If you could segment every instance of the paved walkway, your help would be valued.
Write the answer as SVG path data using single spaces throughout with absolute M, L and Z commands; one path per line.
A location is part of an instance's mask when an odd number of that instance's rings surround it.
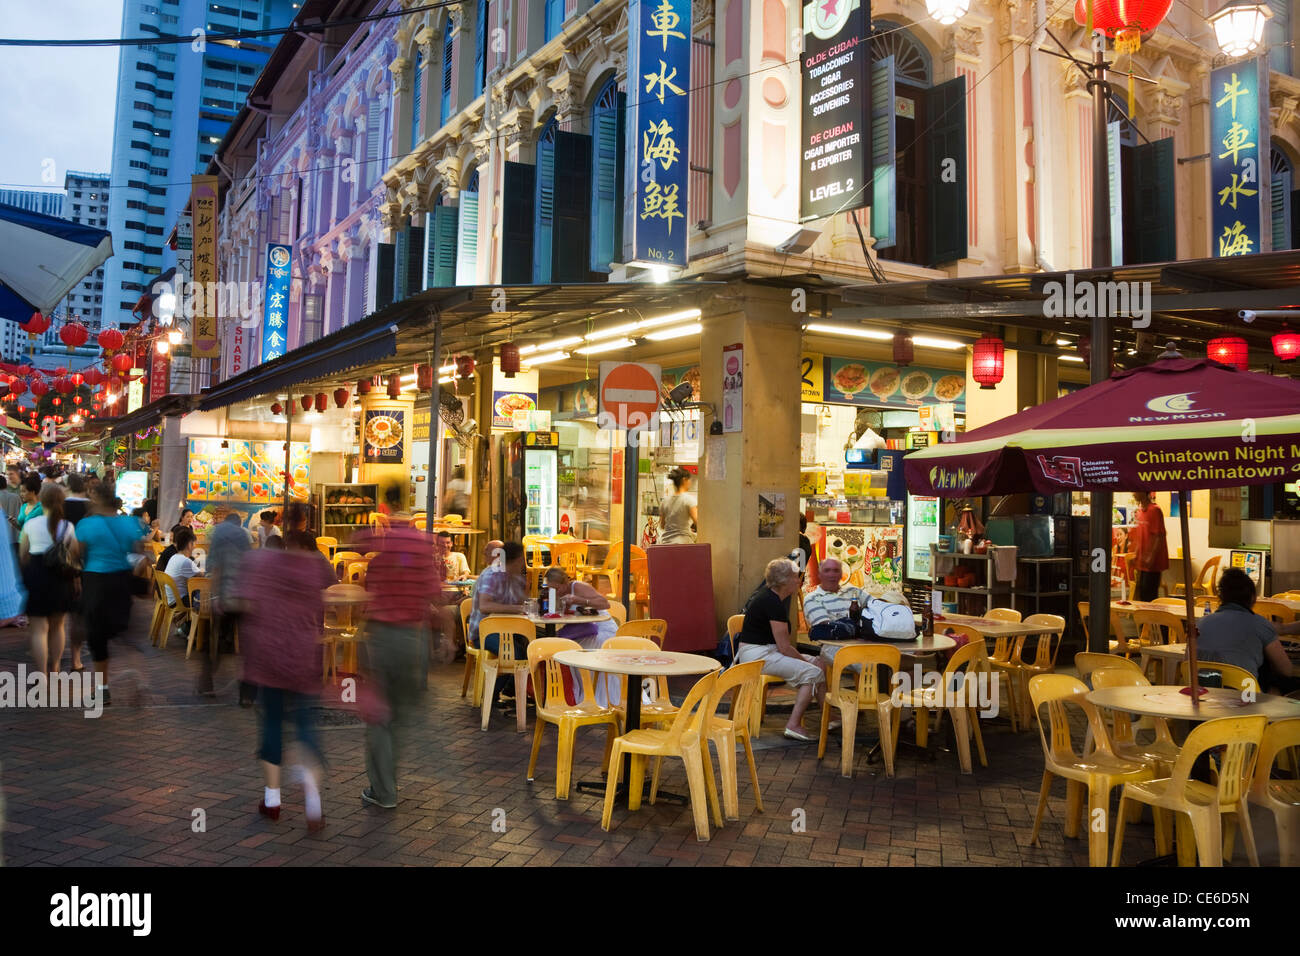
M 1012 734 L 1004 720 L 984 725 L 990 766 L 963 777 L 954 754 L 901 752 L 893 781 L 859 752 L 855 779 L 840 778 L 836 737 L 823 763 L 817 762 L 815 744 L 797 744 L 780 737 L 781 717 L 769 715 L 757 756 L 766 812 L 757 815 L 742 764 L 741 821 L 728 823 L 706 843 L 696 842 L 689 809 L 662 803 L 633 813 L 616 809 L 611 832 L 600 830 L 600 795 L 577 793 L 567 802 L 554 800 L 554 732 L 548 728 L 535 785 L 524 780 L 533 727 L 523 736 L 497 711 L 487 732 L 480 732 L 478 714 L 460 696 L 461 663 L 432 669 L 424 714 L 410 732 L 399 764 L 400 806 L 391 812 L 364 805 L 364 729 L 351 707 L 323 698 L 320 737 L 330 768 L 324 791 L 325 831 L 308 834 L 300 787 L 286 783 L 283 817 L 273 824 L 255 813 L 261 790 L 254 711 L 239 709 L 232 660 L 224 665 L 225 691 L 215 700 L 195 698 L 191 688 L 199 664 L 185 661 L 183 641 L 158 651 L 142 638 L 148 609 L 137 602 L 132 632 L 136 644 L 115 648 L 112 706 L 98 719 L 85 719 L 79 711 L 0 710 L 0 773 L 7 807 L 3 846 L 6 864 L 465 865 L 613 864 L 618 865 L 771 864 L 902 865 L 1086 865 L 1086 843 L 1063 838 L 1064 785 L 1057 786 L 1039 848 L 1027 844 L 1043 765 L 1037 733 Z M 595 729 L 579 736 L 574 780 L 597 777 L 604 733 Z M 0 670 L 12 670 L 28 657 L 25 631 L 0 630 Z M 1153 855 L 1149 824 L 1129 831 L 1132 859 Z M 668 761 L 664 787 L 686 792 L 681 763 Z

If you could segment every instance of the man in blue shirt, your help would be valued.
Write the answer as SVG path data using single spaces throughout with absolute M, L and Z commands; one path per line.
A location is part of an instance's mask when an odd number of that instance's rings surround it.
M 1300 688 L 1300 682 L 1293 674 L 1292 664 L 1277 636 L 1280 631 L 1284 633 L 1300 633 L 1300 624 L 1284 625 L 1279 629 L 1270 621 L 1252 611 L 1256 598 L 1255 582 L 1241 569 L 1230 568 L 1221 575 L 1218 586 L 1221 605 L 1215 613 L 1207 615 L 1197 623 L 1197 639 L 1198 657 L 1202 662 L 1216 662 L 1238 666 L 1255 675 L 1264 691 L 1276 688 L 1286 694 Z

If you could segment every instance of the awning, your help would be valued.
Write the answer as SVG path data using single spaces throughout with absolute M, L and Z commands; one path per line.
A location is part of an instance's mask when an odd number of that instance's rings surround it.
M 171 415 L 183 415 L 193 409 L 196 396 L 169 394 L 115 420 L 110 427 L 110 434 L 114 437 L 123 437 L 155 424 L 165 417 Z
M 6 205 L 0 205 L 0 317 L 24 323 L 37 310 L 48 315 L 81 280 L 113 254 L 112 239 L 108 231 Z

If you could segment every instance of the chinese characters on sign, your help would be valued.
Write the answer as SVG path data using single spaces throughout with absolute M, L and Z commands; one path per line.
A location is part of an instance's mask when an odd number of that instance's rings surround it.
M 149 368 L 149 401 L 153 402 L 165 396 L 169 391 L 171 372 L 171 353 L 159 353 L 155 350 L 151 352 Z
M 803 98 L 801 136 L 802 152 L 800 222 L 868 205 L 871 198 L 868 169 L 871 143 L 867 112 L 871 101 L 869 51 L 866 26 L 869 19 L 869 0 L 814 0 L 803 5 L 803 48 L 801 60 Z
M 743 345 L 738 343 L 724 347 L 722 352 L 723 368 L 723 431 L 728 433 L 742 431 L 743 360 Z
M 262 333 L 262 362 L 283 356 L 287 349 L 291 251 L 288 245 L 268 244 L 267 252 L 264 313 Z
M 630 11 L 629 76 L 636 78 L 633 94 L 629 97 L 628 116 L 629 141 L 635 144 L 634 162 L 626 168 L 631 226 L 630 261 L 686 265 L 688 165 L 685 149 L 688 140 L 691 43 L 691 5 L 689 0 L 637 0 Z
M 216 247 L 217 176 L 192 176 L 191 209 L 194 281 L 204 290 L 213 288 L 217 280 Z M 220 357 L 220 349 L 217 316 L 207 310 L 215 307 L 215 296 L 203 295 L 204 305 L 193 318 L 193 333 L 192 356 L 200 358 Z
M 1211 188 L 1213 253 L 1217 256 L 1238 256 L 1264 251 L 1262 228 L 1265 221 L 1263 209 L 1269 197 L 1269 166 L 1261 161 L 1260 142 L 1267 142 L 1261 119 L 1261 104 L 1267 104 L 1267 68 L 1260 59 L 1242 62 L 1212 70 L 1210 87 L 1211 125 Z

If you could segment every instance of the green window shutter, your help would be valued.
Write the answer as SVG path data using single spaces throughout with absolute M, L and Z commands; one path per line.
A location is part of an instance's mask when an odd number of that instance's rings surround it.
M 555 143 L 542 137 L 537 144 L 535 219 L 533 250 L 533 270 L 532 281 L 538 285 L 552 282 L 552 250 L 555 210 Z
M 532 282 L 533 268 L 534 213 L 535 193 L 535 167 L 529 164 L 505 162 L 503 177 L 502 282 L 509 284 L 526 284 Z
M 1167 138 L 1125 149 L 1124 246 L 1125 264 L 1135 264 L 1173 261 L 1176 257 L 1176 208 L 1175 203 L 1173 138 Z
M 432 235 L 429 242 L 433 256 L 433 272 L 434 286 L 440 288 L 455 286 L 456 272 L 457 229 L 460 210 L 454 206 L 439 206 L 434 209 L 432 227 Z
M 930 190 L 928 220 L 931 247 L 929 261 L 931 267 L 965 258 L 968 251 L 966 140 L 966 79 L 959 77 L 926 91 L 926 115 L 930 124 L 928 155 Z
M 428 289 L 437 287 L 436 276 L 436 233 L 435 212 L 429 212 L 424 214 L 424 240 L 422 254 L 422 289 Z
M 409 231 L 410 235 L 405 263 L 407 276 L 406 281 L 407 295 L 412 295 L 423 290 L 424 270 L 425 231 L 424 227 L 411 227 Z
M 1291 171 L 1279 170 L 1272 173 L 1270 200 L 1272 241 L 1272 250 L 1277 251 L 1291 248 L 1292 217 L 1291 194 Z
M 593 117 L 590 271 L 608 273 L 611 264 L 621 258 L 622 252 L 623 158 L 626 147 L 625 130 L 626 94 L 617 93 L 618 105 L 615 110 L 601 110 Z
M 896 199 L 895 176 L 896 146 L 895 104 L 895 63 L 893 55 L 872 64 L 870 97 L 871 103 L 871 137 L 873 176 L 871 210 L 871 231 L 878 247 L 893 247 L 896 243 Z
M 374 310 L 378 311 L 386 307 L 394 302 L 396 249 L 395 244 L 389 243 L 379 243 L 377 246 L 375 282 L 374 280 L 375 296 Z
M 588 278 L 589 263 L 592 139 L 589 135 L 558 131 L 555 143 L 555 204 L 552 253 L 552 282 L 585 282 Z
M 460 196 L 457 250 L 455 273 L 455 285 L 473 285 L 477 283 L 477 264 L 479 213 L 479 194 L 474 191 L 461 191 Z
M 406 266 L 409 253 L 410 241 L 409 229 L 402 229 L 396 233 L 394 247 L 394 260 L 392 288 L 392 302 L 402 302 L 409 294 L 408 278 Z

